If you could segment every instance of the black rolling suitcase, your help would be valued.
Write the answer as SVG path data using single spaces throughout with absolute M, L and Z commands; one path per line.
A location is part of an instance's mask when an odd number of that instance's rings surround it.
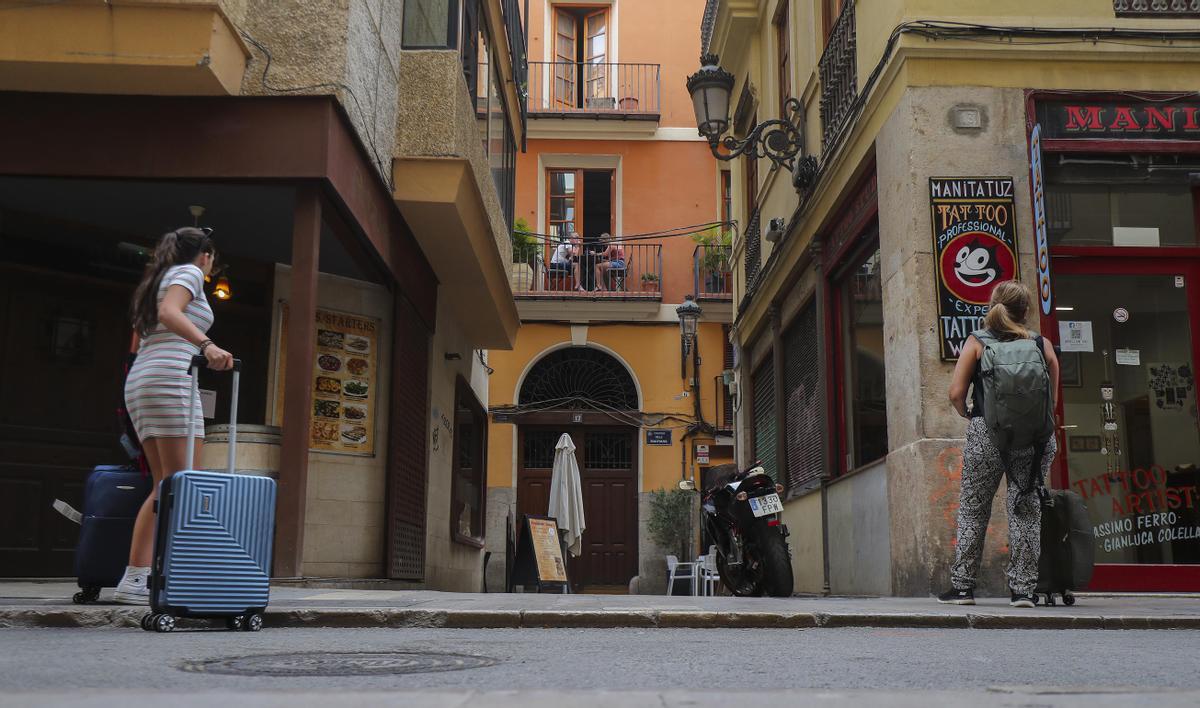
M 1076 602 L 1072 591 L 1086 587 L 1092 576 L 1095 552 L 1093 531 L 1085 502 L 1079 494 L 1073 491 L 1038 487 L 1042 507 L 1041 528 L 1041 554 L 1039 564 L 1039 576 L 1035 593 L 1044 595 L 1044 604 L 1055 605 L 1055 594 L 1060 595 L 1065 605 L 1072 605 Z
M 130 466 L 97 466 L 85 481 L 79 538 L 75 554 L 74 568 L 80 590 L 73 598 L 75 603 L 84 604 L 97 600 L 102 588 L 115 587 L 123 576 L 128 561 L 134 522 L 140 509 L 150 492 L 152 484 L 150 476 Z

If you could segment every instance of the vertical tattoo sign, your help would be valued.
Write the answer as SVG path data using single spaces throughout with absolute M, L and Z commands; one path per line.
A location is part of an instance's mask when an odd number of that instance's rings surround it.
M 971 332 L 981 327 L 991 293 L 997 283 L 1015 278 L 1018 271 L 1013 177 L 931 177 L 930 196 L 933 249 L 937 278 L 938 329 L 942 360 L 956 360 Z

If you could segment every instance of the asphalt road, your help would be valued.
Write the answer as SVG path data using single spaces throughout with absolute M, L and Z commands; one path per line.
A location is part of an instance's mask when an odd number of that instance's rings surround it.
M 913 629 L 706 630 L 634 629 L 594 630 L 281 629 L 252 633 L 194 630 L 162 635 L 131 629 L 0 629 L 0 705 L 66 704 L 89 705 L 127 704 L 128 692 L 162 691 L 196 699 L 218 690 L 242 698 L 218 704 L 273 705 L 272 692 L 342 691 L 320 701 L 333 706 L 361 691 L 386 691 L 386 696 L 426 696 L 433 705 L 435 694 L 396 693 L 415 690 L 540 691 L 687 691 L 812 689 L 884 691 L 875 696 L 904 696 L 905 691 L 965 691 L 995 698 L 1009 691 L 1051 695 L 1036 705 L 1073 705 L 1069 698 L 1077 693 L 1106 694 L 1118 705 L 1173 705 L 1172 689 L 1200 689 L 1196 660 L 1200 631 L 963 630 Z M 286 655 L 270 665 L 273 670 L 290 670 L 297 657 L 310 652 L 406 652 L 439 655 L 414 659 L 454 670 L 400 675 L 320 676 L 248 676 L 219 673 L 249 664 L 239 658 L 268 654 Z M 390 658 L 374 656 L 355 663 L 356 670 L 372 672 Z M 946 694 L 947 705 L 961 701 L 963 693 Z M 1129 693 L 1169 692 L 1133 700 Z M 1197 693 L 1179 705 L 1196 705 Z

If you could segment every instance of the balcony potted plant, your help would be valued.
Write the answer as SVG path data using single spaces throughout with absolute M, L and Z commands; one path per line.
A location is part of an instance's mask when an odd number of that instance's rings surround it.
M 643 292 L 656 292 L 659 288 L 659 276 L 653 272 L 646 272 L 641 275 L 641 287 Z
M 731 293 L 731 265 L 729 261 L 730 247 L 732 243 L 732 231 L 719 226 L 715 226 L 692 235 L 693 241 L 702 247 L 699 266 L 702 270 L 704 278 L 706 294 L 722 294 Z
M 540 242 L 532 232 L 524 218 L 518 216 L 514 221 L 511 239 L 512 249 L 512 256 L 510 268 L 510 283 L 514 292 L 528 291 L 540 289 L 542 259 L 540 257 Z

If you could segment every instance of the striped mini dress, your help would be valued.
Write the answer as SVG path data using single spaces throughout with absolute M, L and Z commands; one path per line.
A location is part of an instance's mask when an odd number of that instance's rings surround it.
M 191 357 L 200 353 L 198 348 L 159 323 L 154 330 L 141 339 L 134 364 L 128 373 L 124 394 L 127 409 L 140 440 L 163 437 L 185 437 L 187 433 L 187 409 L 192 387 L 188 369 Z M 184 310 L 185 316 L 203 333 L 207 333 L 214 320 L 213 313 L 203 290 L 204 277 L 201 269 L 191 263 L 171 267 L 164 274 L 156 296 L 160 304 L 171 285 L 183 285 L 193 296 Z M 197 439 L 204 438 L 204 421 L 198 393 L 194 405 L 194 428 Z

